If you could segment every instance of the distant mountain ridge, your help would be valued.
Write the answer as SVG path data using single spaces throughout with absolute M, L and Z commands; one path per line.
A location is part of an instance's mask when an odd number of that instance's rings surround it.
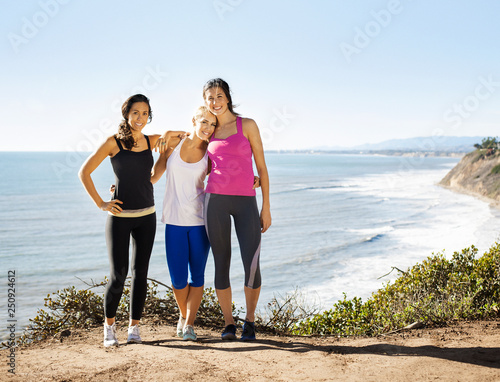
M 410 151 L 436 151 L 455 152 L 466 153 L 474 150 L 474 144 L 482 142 L 483 136 L 464 137 L 448 136 L 432 136 L 428 137 L 419 137 L 404 139 L 394 139 L 372 144 L 364 144 L 350 147 L 330 146 L 325 146 L 315 147 L 314 150 L 350 151 L 385 151 L 389 150 Z

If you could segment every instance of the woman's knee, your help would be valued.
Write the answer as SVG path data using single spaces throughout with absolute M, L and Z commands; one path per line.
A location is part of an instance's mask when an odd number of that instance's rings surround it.
M 214 285 L 216 289 L 226 289 L 230 287 L 230 283 L 229 272 L 226 274 L 216 274 L 214 282 Z
M 189 285 L 192 287 L 200 287 L 204 286 L 205 280 L 204 276 L 204 272 L 197 274 L 191 274 L 190 280 L 189 281 Z
M 179 278 L 174 276 L 173 278 L 171 275 L 171 281 L 173 288 L 180 290 L 186 288 L 186 287 L 188 284 L 187 278 Z
M 133 269 L 131 273 L 133 283 L 134 282 L 145 282 L 147 283 L 148 270 L 147 268 L 145 269 Z

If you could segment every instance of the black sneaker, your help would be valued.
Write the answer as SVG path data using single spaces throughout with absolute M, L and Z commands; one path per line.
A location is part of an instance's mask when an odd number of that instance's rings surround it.
M 255 332 L 255 323 L 253 322 L 245 321 L 243 327 L 243 331 L 241 336 L 241 340 L 244 341 L 252 341 L 256 339 Z
M 237 339 L 236 334 L 236 326 L 232 324 L 226 326 L 221 336 L 222 340 L 235 340 Z

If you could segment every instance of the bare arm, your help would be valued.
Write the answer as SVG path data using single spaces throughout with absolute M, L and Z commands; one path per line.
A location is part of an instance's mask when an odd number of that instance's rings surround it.
M 257 124 L 251 119 L 244 118 L 243 121 L 243 132 L 249 141 L 251 146 L 258 174 L 260 178 L 260 183 L 262 194 L 261 225 L 263 234 L 271 226 L 272 222 L 270 209 L 269 186 L 269 177 L 265 159 L 263 146 L 259 130 Z
M 191 134 L 184 131 L 166 131 L 163 135 L 158 137 L 153 146 L 153 149 L 161 153 L 166 152 L 169 147 L 175 147 L 180 141 L 183 137 Z
M 167 153 L 168 152 L 165 152 L 161 153 L 154 166 L 152 170 L 151 179 L 151 183 L 154 184 L 158 182 L 158 181 L 166 170 L 166 163 L 168 158 Z
M 96 151 L 89 156 L 80 169 L 78 175 L 85 189 L 98 208 L 104 211 L 111 211 L 113 214 L 120 213 L 122 209 L 118 204 L 122 204 L 122 201 L 118 200 L 112 200 L 108 202 L 103 201 L 96 189 L 91 176 L 92 172 L 100 165 L 107 156 L 111 155 L 118 148 L 114 137 L 109 137 Z
M 155 134 L 153 135 L 149 135 L 150 144 L 153 150 L 156 147 L 158 140 L 161 136 L 159 134 Z
M 173 133 L 168 137 L 168 141 L 165 147 L 167 147 L 165 151 L 161 152 L 159 157 L 154 166 L 152 170 L 151 177 L 151 182 L 154 184 L 158 182 L 158 181 L 166 170 L 167 162 L 170 155 L 180 142 L 181 138 L 179 138 L 179 132 L 166 132 L 169 133 Z

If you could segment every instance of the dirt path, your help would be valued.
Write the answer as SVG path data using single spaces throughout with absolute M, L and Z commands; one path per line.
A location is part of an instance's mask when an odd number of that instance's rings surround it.
M 86 332 L 76 332 L 62 339 L 54 339 L 26 348 L 16 350 L 16 376 L 7 372 L 6 362 L 2 362 L 0 380 L 15 381 L 255 381 L 479 381 L 500 381 L 500 319 L 499 321 L 463 323 L 447 328 L 415 330 L 376 338 L 316 338 L 282 337 L 260 335 L 255 343 L 221 342 L 219 332 L 197 329 L 198 342 L 185 342 L 175 336 L 173 327 L 142 325 L 141 332 L 144 343 L 140 345 L 122 345 L 118 348 L 106 349 L 102 347 L 102 329 L 96 329 Z M 125 342 L 126 328 L 121 328 L 118 333 L 119 340 Z M 8 359 L 6 349 L 0 351 L 2 360 Z

